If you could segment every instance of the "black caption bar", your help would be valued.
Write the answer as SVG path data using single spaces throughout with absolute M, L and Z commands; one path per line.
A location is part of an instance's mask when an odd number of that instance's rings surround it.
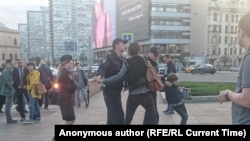
M 202 138 L 208 138 L 206 137 L 215 138 L 235 138 L 245 140 L 250 140 L 250 126 L 244 126 L 222 125 L 189 125 L 185 126 L 169 125 L 150 126 L 140 125 L 136 125 L 126 126 L 124 125 L 120 126 L 116 125 L 112 126 L 102 125 L 71 125 L 73 126 L 55 125 L 55 137 L 56 141 L 59 141 L 63 139 L 72 139 L 75 141 L 90 140 L 94 140 L 100 138 L 117 138 L 115 139 L 129 138 L 127 137 L 138 139 L 158 139 L 164 137 L 169 137 Z

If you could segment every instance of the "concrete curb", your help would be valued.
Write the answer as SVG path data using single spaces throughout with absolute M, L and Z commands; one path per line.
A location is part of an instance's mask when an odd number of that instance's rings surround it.
M 191 100 L 187 100 L 184 102 L 189 103 L 193 103 L 198 102 L 196 103 L 203 102 L 218 102 L 217 97 L 218 96 L 192 96 L 192 99 Z M 165 94 L 164 92 L 158 92 L 160 93 L 160 97 L 161 97 L 163 103 L 167 103 L 166 99 Z

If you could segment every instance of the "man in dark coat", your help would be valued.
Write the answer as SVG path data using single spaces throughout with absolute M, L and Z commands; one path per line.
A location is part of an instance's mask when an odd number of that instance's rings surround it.
M 44 109 L 48 109 L 49 101 L 49 97 L 48 93 L 50 88 L 51 90 L 53 83 L 53 76 L 52 72 L 48 66 L 47 68 L 45 61 L 43 60 L 40 61 L 40 66 L 38 70 L 39 70 L 40 74 L 40 79 L 41 81 L 45 86 L 47 90 L 47 93 L 43 96 L 39 102 L 40 108 L 42 105 L 45 98 Z
M 21 59 L 17 60 L 18 64 L 18 67 L 13 70 L 13 85 L 15 90 L 15 94 L 17 98 L 17 102 L 18 106 L 16 108 L 18 112 L 19 112 L 22 119 L 20 120 L 23 121 L 25 120 L 25 114 L 27 111 L 25 109 L 25 102 L 24 98 L 25 96 L 28 101 L 27 83 L 27 81 L 26 79 L 29 72 L 27 68 L 24 67 L 24 63 L 23 60 L 19 60 Z
M 171 73 L 176 73 L 176 68 L 172 61 L 171 56 L 167 55 L 165 55 L 164 57 L 163 55 L 163 60 L 165 64 L 167 64 L 164 70 L 164 74 L 163 74 L 164 76 L 163 77 L 164 81 L 167 80 L 168 75 Z M 170 104 L 168 104 L 168 106 L 166 110 L 162 112 L 164 112 L 166 114 L 174 114 L 174 110 L 172 105 Z M 167 90 L 166 89 L 165 93 L 169 92 Z

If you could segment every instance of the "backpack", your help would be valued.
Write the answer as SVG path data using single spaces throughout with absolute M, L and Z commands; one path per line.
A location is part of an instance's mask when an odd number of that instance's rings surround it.
M 35 90 L 38 95 L 43 95 L 48 92 L 47 91 L 47 90 L 45 86 L 45 85 L 40 82 L 40 83 L 36 85 Z
M 161 79 L 157 77 L 157 72 L 154 67 L 149 63 L 151 62 L 147 62 L 145 58 L 143 57 L 144 60 L 147 66 L 146 76 L 147 84 L 148 88 L 152 91 L 159 91 L 163 89 L 164 88 L 164 84 L 162 83 Z

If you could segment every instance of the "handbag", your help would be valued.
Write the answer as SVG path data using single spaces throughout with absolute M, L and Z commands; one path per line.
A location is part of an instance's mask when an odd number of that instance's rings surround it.
M 148 88 L 152 91 L 159 91 L 163 89 L 164 87 L 164 85 L 159 77 L 157 77 L 157 72 L 154 67 L 149 63 L 151 62 L 147 62 L 145 58 L 143 57 L 141 58 L 143 58 L 145 62 L 147 67 L 146 76 L 147 84 Z
M 183 88 L 181 91 L 181 98 L 184 100 L 191 100 L 192 99 L 191 94 L 191 89 L 189 88 Z
M 45 85 L 40 82 L 40 83 L 35 86 L 35 90 L 38 95 L 43 95 L 47 93 L 47 89 L 46 89 Z

